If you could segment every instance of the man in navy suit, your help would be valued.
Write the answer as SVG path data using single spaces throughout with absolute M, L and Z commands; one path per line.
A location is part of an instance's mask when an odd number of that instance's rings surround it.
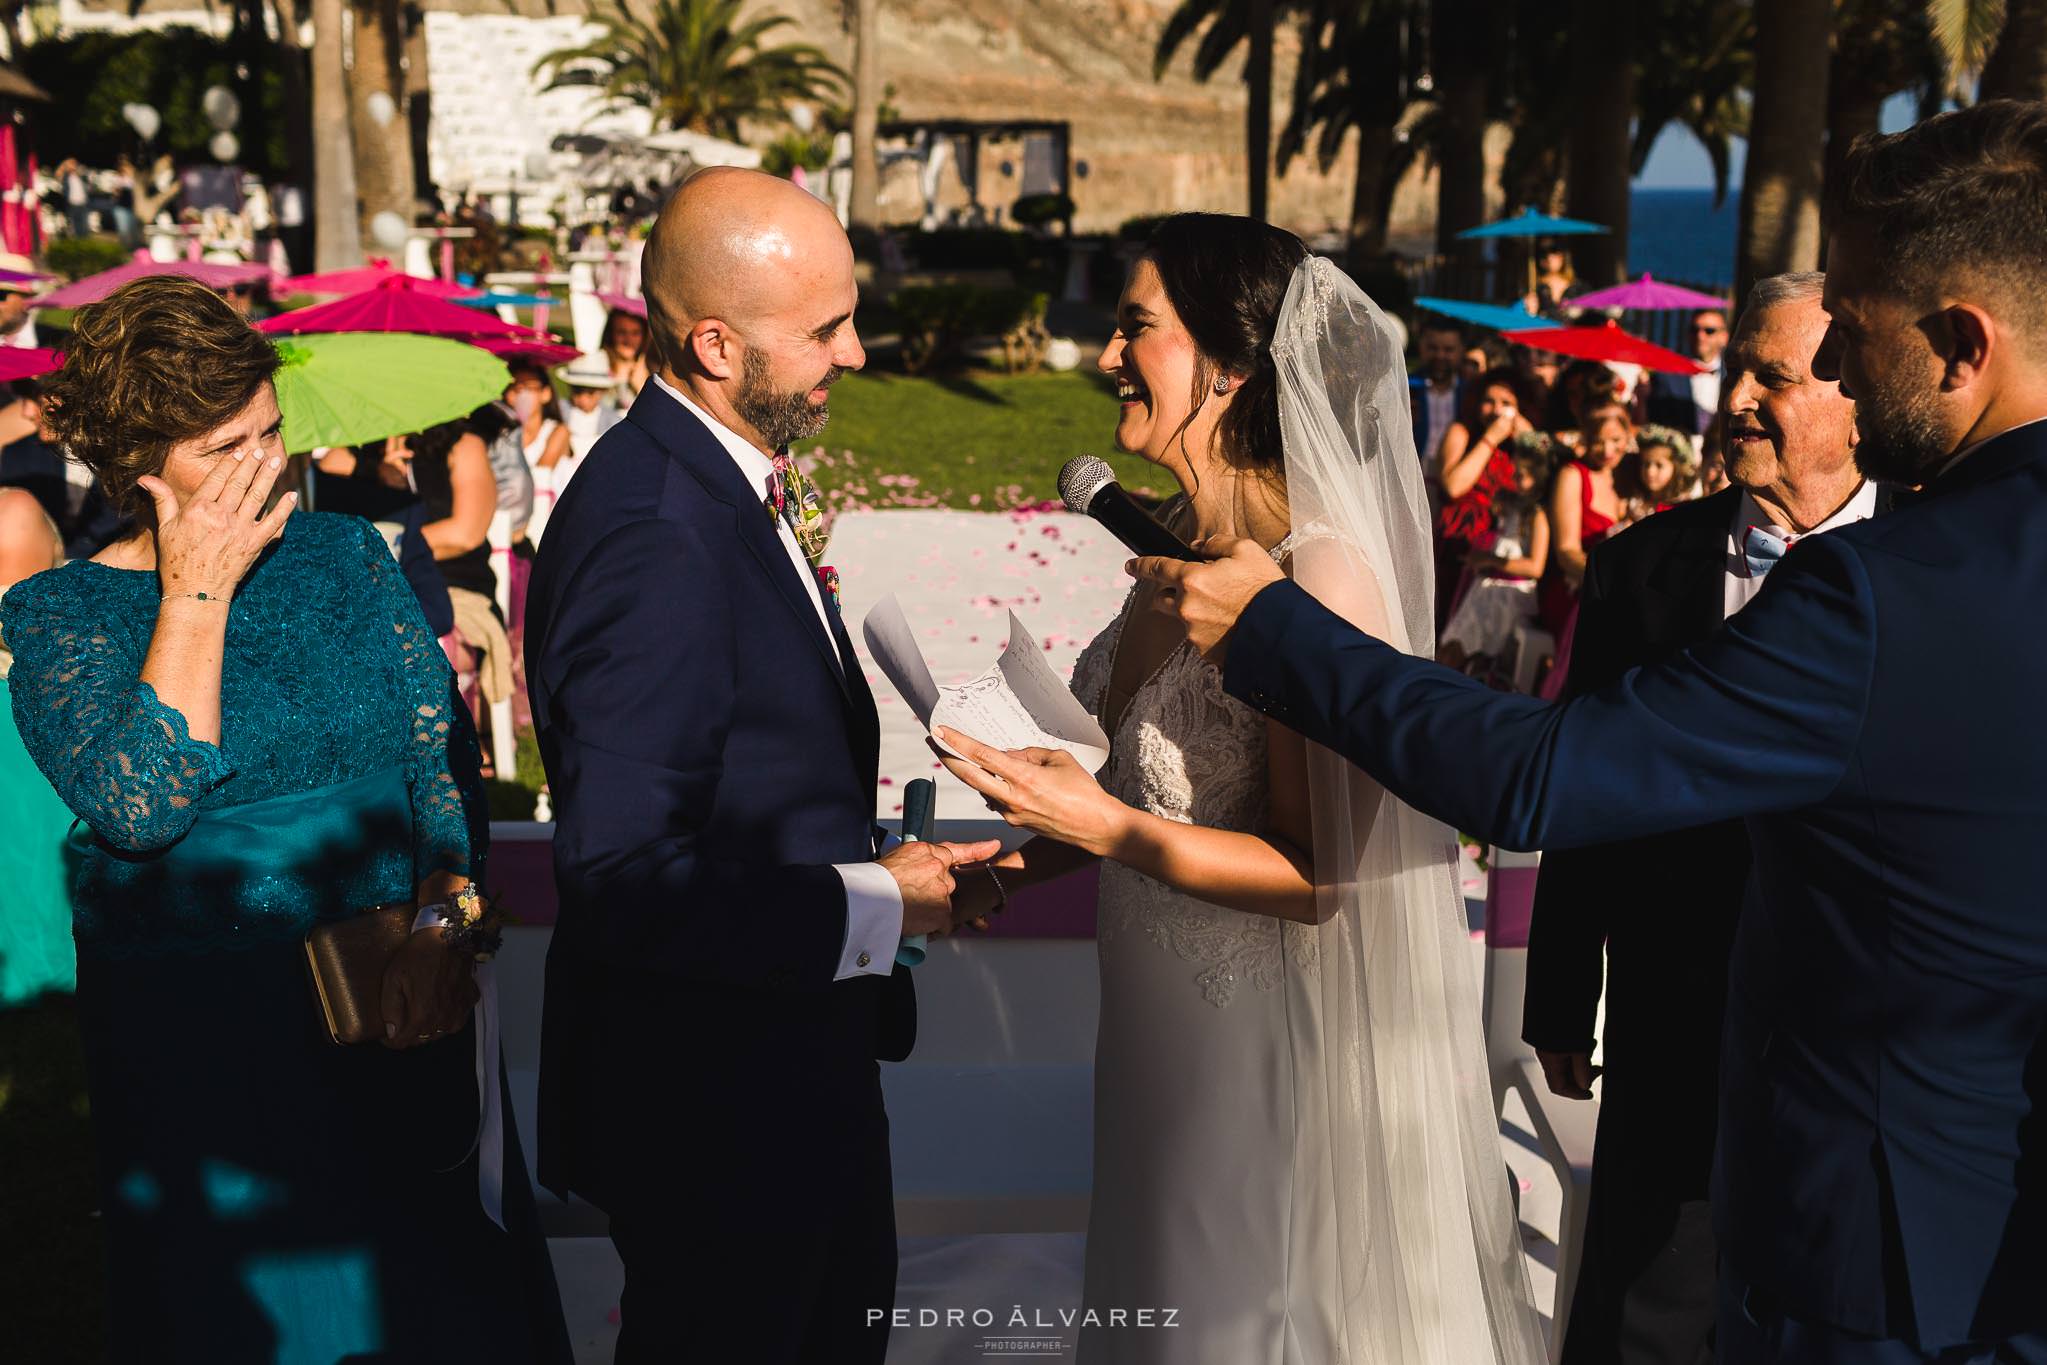
M 2038 723 L 2047 641 L 2037 622 L 2047 587 L 2047 163 L 2047 105 L 1996 100 L 1855 145 L 1832 192 L 1826 335 L 1813 369 L 1858 402 L 1858 462 L 1871 478 L 1921 487 L 1920 497 L 1888 515 L 1797 542 L 1750 605 L 1699 645 L 1560 706 L 1503 694 L 1375 641 L 1274 576 L 1269 558 L 1232 545 L 1211 565 L 1142 561 L 1138 571 L 1168 587 L 1197 647 L 1227 657 L 1227 690 L 1356 762 L 1413 805 L 1510 848 L 1570 847 L 1743 816 L 1755 859 L 1730 969 L 1713 1205 L 1723 1264 L 1718 1351 L 1725 1362 L 2047 1362 L 2047 924 L 2037 881 L 2047 836 L 2047 728 Z
M 548 959 L 540 1083 L 540 1181 L 605 1209 L 625 1269 L 620 1364 L 688 1360 L 881 1365 L 897 1269 L 887 1127 L 876 1060 L 906 1057 L 916 1028 L 910 979 L 893 961 L 901 936 L 947 932 L 955 864 L 992 855 L 1000 845 L 907 844 L 876 860 L 877 714 L 834 598 L 807 562 L 777 454 L 823 429 L 833 380 L 865 361 L 852 319 L 857 297 L 849 243 L 829 208 L 787 181 L 723 168 L 691 177 L 666 206 L 646 247 L 643 271 L 658 372 L 622 422 L 601 438 L 552 516 L 527 599 L 528 676 L 538 739 L 558 811 L 554 849 L 561 908 Z
M 1649 422 L 1665 425 L 1696 436 L 1705 432 L 1720 406 L 1720 392 L 1726 373 L 1723 356 L 1729 340 L 1727 314 L 1721 309 L 1704 309 L 1695 313 L 1692 320 L 1693 356 L 1707 370 L 1697 374 L 1655 373 L 1651 376 L 1645 409 Z

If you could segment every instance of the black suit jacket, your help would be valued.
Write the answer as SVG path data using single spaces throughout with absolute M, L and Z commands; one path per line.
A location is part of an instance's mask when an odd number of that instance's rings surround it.
M 1606 967 L 1605 1061 L 1609 1099 L 1641 1100 L 1612 1106 L 1602 1117 L 1602 1141 L 1613 1141 L 1613 1115 L 1636 1114 L 1652 1124 L 1671 1187 L 1681 1199 L 1704 1199 L 1710 1182 L 1720 1036 L 1726 996 L 1727 961 L 1750 867 L 1749 841 L 1743 821 L 1731 820 L 1631 840 L 1548 853 L 1540 871 L 1530 935 L 1523 1037 L 1534 1047 L 1561 1052 L 1589 1052 Z M 1598 691 L 1634 668 L 1661 662 L 1717 631 L 1723 620 L 1726 538 L 1743 490 L 1731 488 L 1706 499 L 1679 504 L 1603 541 L 1589 558 L 1565 692 L 1569 697 Z
M 871 1115 L 879 1101 L 874 1059 L 907 1056 L 914 1036 L 914 999 L 907 971 L 832 980 L 846 935 L 846 893 L 835 867 L 875 856 L 873 809 L 879 739 L 875 706 L 835 608 L 828 633 L 762 502 L 707 426 L 652 383 L 621 422 L 603 436 L 554 510 L 534 568 L 526 614 L 527 673 L 538 740 L 556 804 L 555 867 L 561 906 L 549 956 L 540 1084 L 540 1180 L 608 1209 L 674 1194 L 702 1203 L 705 1180 L 740 1191 L 770 1174 L 752 1167 L 798 1132 L 831 1149 L 836 1115 Z

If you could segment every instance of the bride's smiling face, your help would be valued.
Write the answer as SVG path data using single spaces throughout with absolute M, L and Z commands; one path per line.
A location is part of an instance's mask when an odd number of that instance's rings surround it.
M 1113 437 L 1118 448 L 1172 468 L 1185 461 L 1187 450 L 1205 450 L 1220 403 L 1205 403 L 1196 423 L 1188 424 L 1200 362 L 1199 350 L 1172 305 L 1154 263 L 1142 258 L 1133 266 L 1118 304 L 1117 329 L 1098 360 L 1098 369 L 1116 379 L 1121 413 Z

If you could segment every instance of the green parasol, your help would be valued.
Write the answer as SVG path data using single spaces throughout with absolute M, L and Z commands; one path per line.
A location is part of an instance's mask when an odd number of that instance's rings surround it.
M 278 338 L 275 344 L 283 363 L 274 377 L 287 454 L 324 447 L 356 445 L 414 432 L 464 415 L 502 395 L 511 378 L 504 363 L 487 352 L 460 341 L 402 333 L 329 333 Z

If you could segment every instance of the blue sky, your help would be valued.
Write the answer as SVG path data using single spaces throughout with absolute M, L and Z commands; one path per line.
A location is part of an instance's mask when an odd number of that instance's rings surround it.
M 1635 185 L 1640 188 L 1712 188 L 1711 164 L 1704 148 L 1688 130 L 1673 124 L 1660 135 Z M 1913 122 L 1918 102 L 1913 95 L 1901 94 L 1886 102 L 1881 117 L 1881 128 L 1887 132 L 1900 130 Z M 1745 159 L 1746 141 L 1736 140 L 1731 159 L 1731 188 L 1738 189 Z

